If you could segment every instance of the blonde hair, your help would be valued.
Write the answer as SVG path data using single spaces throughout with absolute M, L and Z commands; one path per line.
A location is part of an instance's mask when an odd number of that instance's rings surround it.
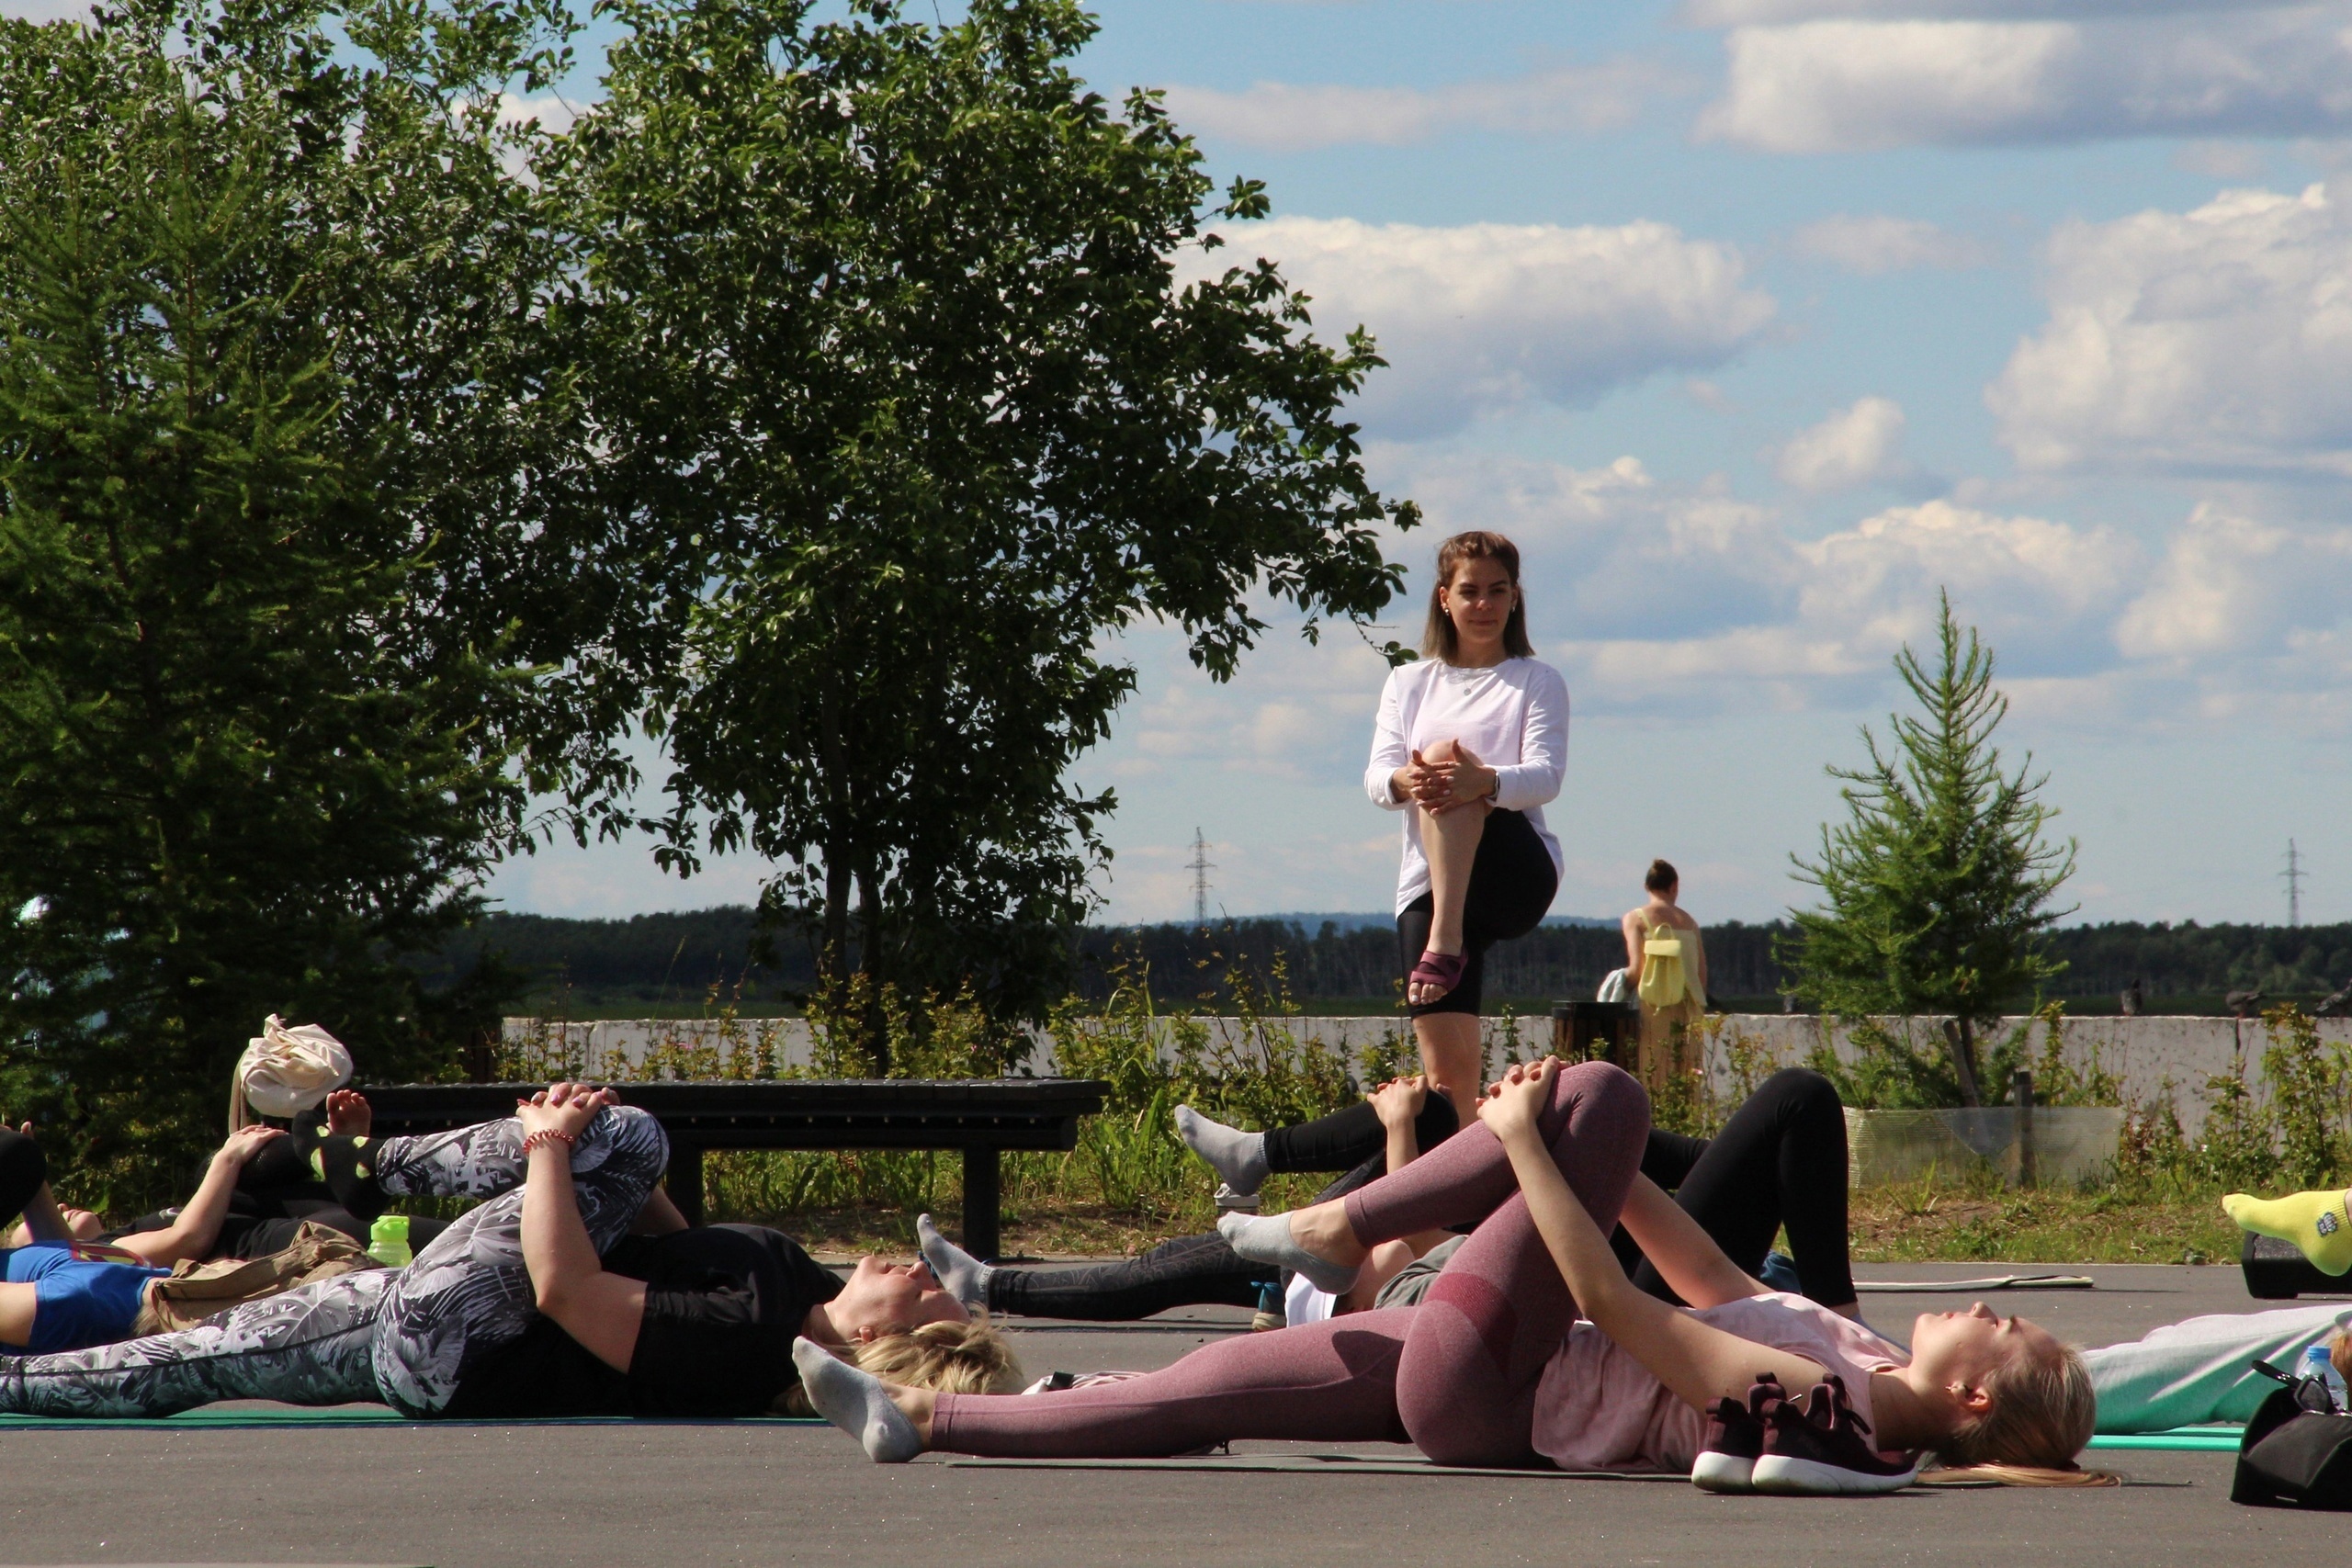
M 2075 1348 L 2062 1345 L 2053 1359 L 2018 1353 L 1988 1372 L 1983 1387 L 1992 1402 L 1984 1415 L 1964 1422 L 1937 1448 L 1939 1462 L 1947 1468 L 1935 1478 L 1945 1483 L 1987 1482 L 2032 1486 L 2112 1486 L 2119 1478 L 2105 1472 L 2079 1469 L 2075 1461 L 2094 1434 L 2098 1399 L 2087 1364 Z
M 859 1343 L 853 1349 L 852 1359 L 865 1372 L 899 1386 L 958 1393 L 1017 1393 L 1028 1381 L 1009 1338 L 983 1316 L 966 1321 L 935 1321 Z M 779 1413 L 804 1417 L 817 1414 L 797 1383 L 778 1399 Z

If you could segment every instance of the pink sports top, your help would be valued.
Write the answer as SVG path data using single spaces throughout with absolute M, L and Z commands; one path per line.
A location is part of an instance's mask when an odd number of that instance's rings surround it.
M 1532 1438 L 1535 1450 L 1566 1470 L 1656 1470 L 1688 1472 L 1704 1438 L 1707 1418 L 1668 1390 L 1629 1353 L 1588 1322 L 1578 1321 L 1546 1369 L 1538 1387 Z M 1799 1295 L 1770 1292 L 1696 1312 L 1702 1321 L 1748 1340 L 1806 1357 L 1842 1377 L 1855 1410 L 1872 1422 L 1870 1374 L 1907 1365 L 1908 1354 L 1864 1326 Z

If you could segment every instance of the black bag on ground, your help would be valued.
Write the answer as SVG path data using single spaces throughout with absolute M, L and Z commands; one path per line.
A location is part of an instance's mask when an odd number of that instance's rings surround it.
M 2326 1276 L 2292 1243 L 2246 1232 L 2242 1244 L 2241 1268 L 2248 1293 L 2257 1300 L 2291 1300 L 2305 1294 L 2341 1294 L 2352 1290 L 2352 1279 Z
M 2269 1394 L 2245 1429 L 2235 1467 L 2232 1500 L 2238 1504 L 2352 1512 L 2352 1416 L 2310 1408 L 2310 1403 L 2328 1404 L 2325 1393 L 2317 1383 L 2299 1379 Z

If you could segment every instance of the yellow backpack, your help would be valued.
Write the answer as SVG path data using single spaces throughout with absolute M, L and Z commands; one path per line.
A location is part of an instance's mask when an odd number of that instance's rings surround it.
M 1644 945 L 1645 959 L 1638 987 L 1640 1001 L 1659 1010 L 1680 1002 L 1686 995 L 1687 986 L 1683 959 L 1683 945 L 1677 928 L 1668 924 L 1649 925 Z

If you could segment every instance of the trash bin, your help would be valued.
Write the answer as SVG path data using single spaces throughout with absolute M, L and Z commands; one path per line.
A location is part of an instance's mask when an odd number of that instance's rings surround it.
M 1638 1010 L 1621 1003 L 1581 1000 L 1555 1001 L 1551 1010 L 1553 1032 L 1552 1054 L 1569 1063 L 1600 1059 L 1624 1067 L 1633 1060 L 1634 1047 L 1638 1038 Z

